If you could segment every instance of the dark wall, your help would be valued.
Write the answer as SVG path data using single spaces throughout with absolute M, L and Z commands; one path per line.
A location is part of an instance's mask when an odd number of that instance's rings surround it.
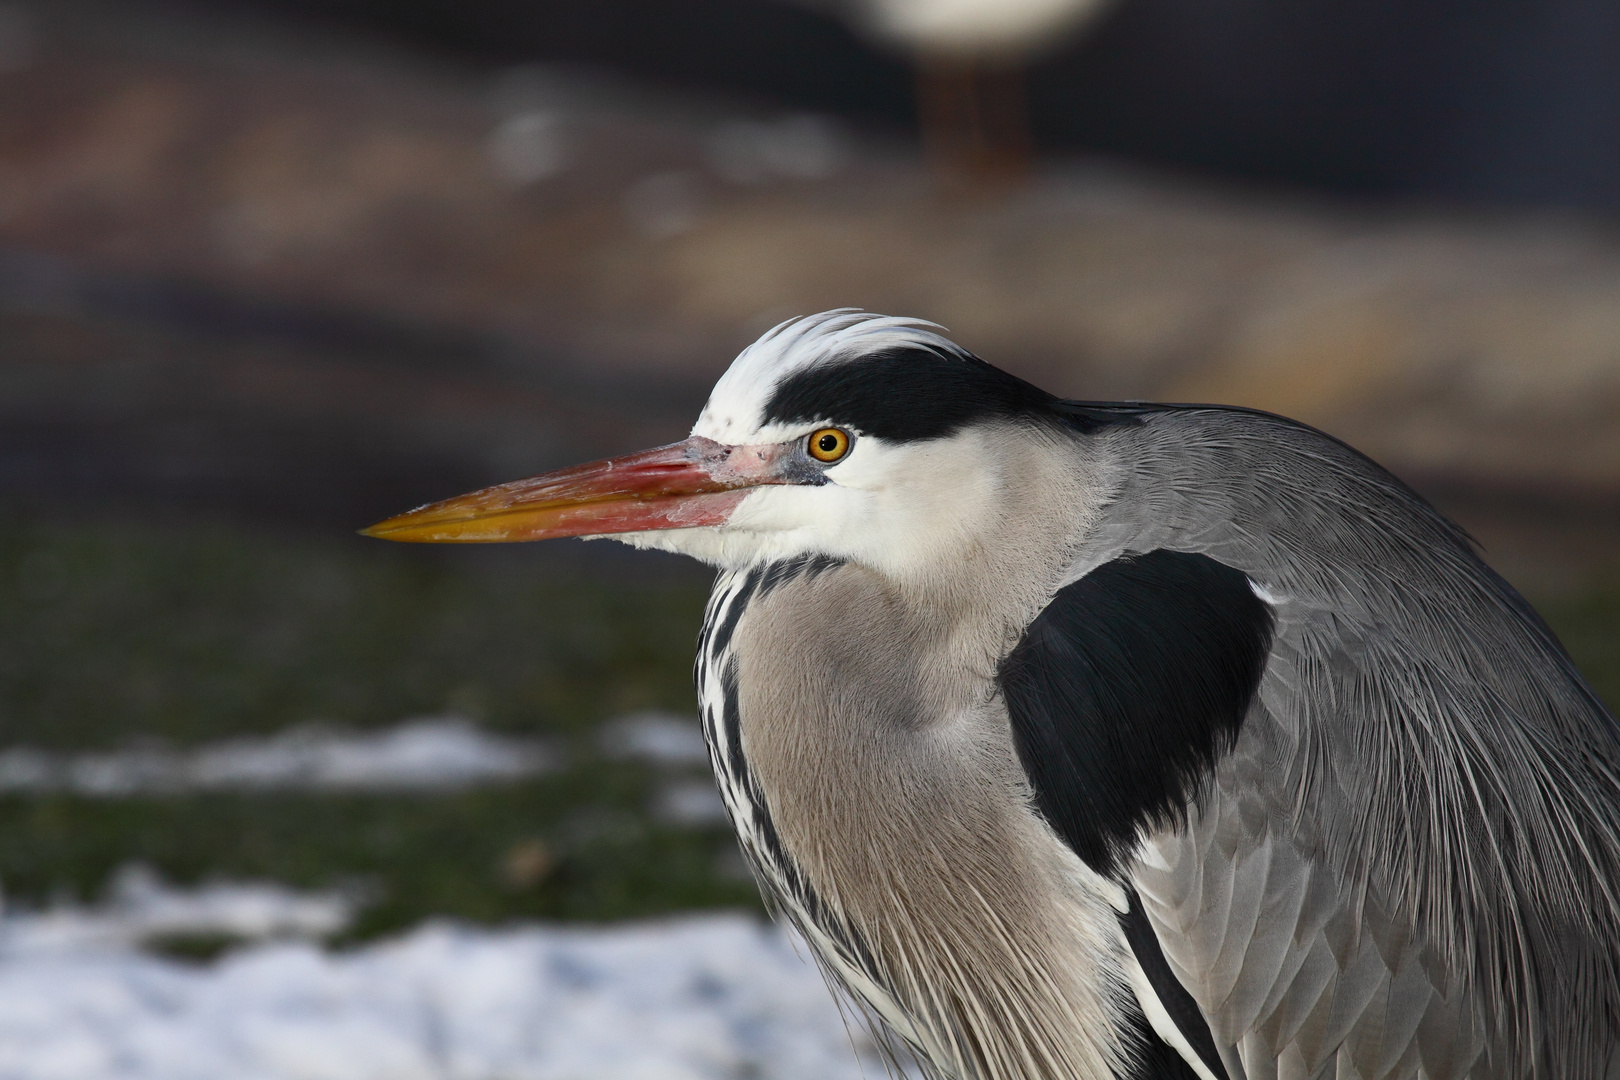
M 1121 0 L 1086 38 L 1039 63 L 1031 85 L 1038 139 L 1046 149 L 1100 151 L 1225 175 L 1311 186 L 1341 193 L 1449 198 L 1486 203 L 1620 208 L 1620 3 L 1615 0 Z M 497 62 L 525 59 L 595 61 L 675 83 L 745 93 L 898 127 L 911 123 L 910 76 L 903 59 L 872 48 L 834 21 L 776 0 L 237 0 L 386 34 L 417 46 Z
M 651 78 L 698 88 L 750 94 L 788 104 L 910 126 L 912 115 L 910 69 L 904 58 L 871 50 L 839 22 L 794 5 L 773 0 L 227 0 L 235 6 L 282 11 L 387 36 L 415 47 L 477 60 L 508 62 L 545 60 L 604 64 Z
M 1236 175 L 1284 180 L 1346 192 L 1450 197 L 1489 202 L 1620 207 L 1620 4 L 1610 0 L 1123 0 L 1113 19 L 1076 49 L 1042 66 L 1035 98 L 1043 131 L 1056 140 Z

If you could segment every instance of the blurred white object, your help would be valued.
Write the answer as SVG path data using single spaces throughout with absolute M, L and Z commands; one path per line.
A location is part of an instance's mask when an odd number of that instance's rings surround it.
M 49 935 L 37 916 L 0 919 L 0 1059 L 6 1080 L 117 1078 L 121 1080 L 550 1080 L 854 1080 L 885 1075 L 882 1064 L 858 1030 L 850 1036 L 816 969 L 800 958 L 786 934 L 742 915 L 726 914 L 598 929 L 535 927 L 487 931 L 433 923 L 399 939 L 333 955 L 311 944 L 275 943 L 240 950 L 203 966 L 143 955 L 126 945 Z
M 1022 177 L 1028 170 L 1032 149 L 1024 75 L 1031 60 L 1043 51 L 1058 46 L 1108 8 L 1112 0 L 797 0 L 801 5 L 833 11 L 870 36 L 911 51 L 916 65 L 919 120 L 925 147 L 944 176 L 977 187 Z
M 527 111 L 505 118 L 497 124 L 489 136 L 486 151 L 492 171 L 502 181 L 515 187 L 527 186 L 561 173 L 567 164 L 567 144 L 561 116 L 551 111 Z
M 220 790 L 313 789 L 331 791 L 441 790 L 522 779 L 555 768 L 557 754 L 541 743 L 491 734 L 459 717 L 416 719 L 384 731 L 351 733 L 300 727 L 268 737 L 233 740 L 188 751 L 148 749 L 64 756 L 25 747 L 0 751 L 0 792 L 68 791 L 80 795 L 116 797 L 145 793 Z
M 754 184 L 776 177 L 812 180 L 827 179 L 837 174 L 846 164 L 848 154 L 843 133 L 834 120 L 815 114 L 797 114 L 774 122 L 730 121 L 717 127 L 708 141 L 708 161 L 717 174 L 733 183 Z
M 666 765 L 707 765 L 709 761 L 708 751 L 697 719 L 659 712 L 644 712 L 623 717 L 604 726 L 600 735 L 600 746 L 609 756 L 636 758 Z
M 1026 56 L 1059 42 L 1102 9 L 1107 0 L 855 0 L 849 6 L 869 31 L 891 41 L 922 50 L 980 56 L 987 54 Z

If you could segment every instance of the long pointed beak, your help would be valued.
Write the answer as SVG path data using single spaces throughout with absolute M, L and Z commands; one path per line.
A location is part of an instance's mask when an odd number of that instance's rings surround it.
M 795 482 L 777 475 L 774 468 L 780 447 L 774 445 L 733 447 L 697 436 L 676 444 L 580 465 L 432 503 L 360 530 L 363 535 L 403 542 L 511 542 L 724 524 L 752 486 Z

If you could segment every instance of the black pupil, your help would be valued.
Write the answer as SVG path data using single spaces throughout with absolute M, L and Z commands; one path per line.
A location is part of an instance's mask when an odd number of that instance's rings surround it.
M 832 453 L 838 448 L 839 442 L 837 436 L 831 433 L 825 433 L 818 440 L 818 447 L 821 452 L 826 453 Z

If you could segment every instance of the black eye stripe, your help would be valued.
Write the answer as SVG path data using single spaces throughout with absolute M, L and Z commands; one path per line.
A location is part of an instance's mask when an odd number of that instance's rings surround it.
M 938 438 L 952 434 L 969 424 L 990 418 L 1024 416 L 1046 412 L 1057 399 L 961 350 L 948 352 L 931 346 L 898 346 L 807 367 L 786 377 L 774 389 L 762 415 L 766 423 L 833 422 L 850 429 L 896 442 Z

